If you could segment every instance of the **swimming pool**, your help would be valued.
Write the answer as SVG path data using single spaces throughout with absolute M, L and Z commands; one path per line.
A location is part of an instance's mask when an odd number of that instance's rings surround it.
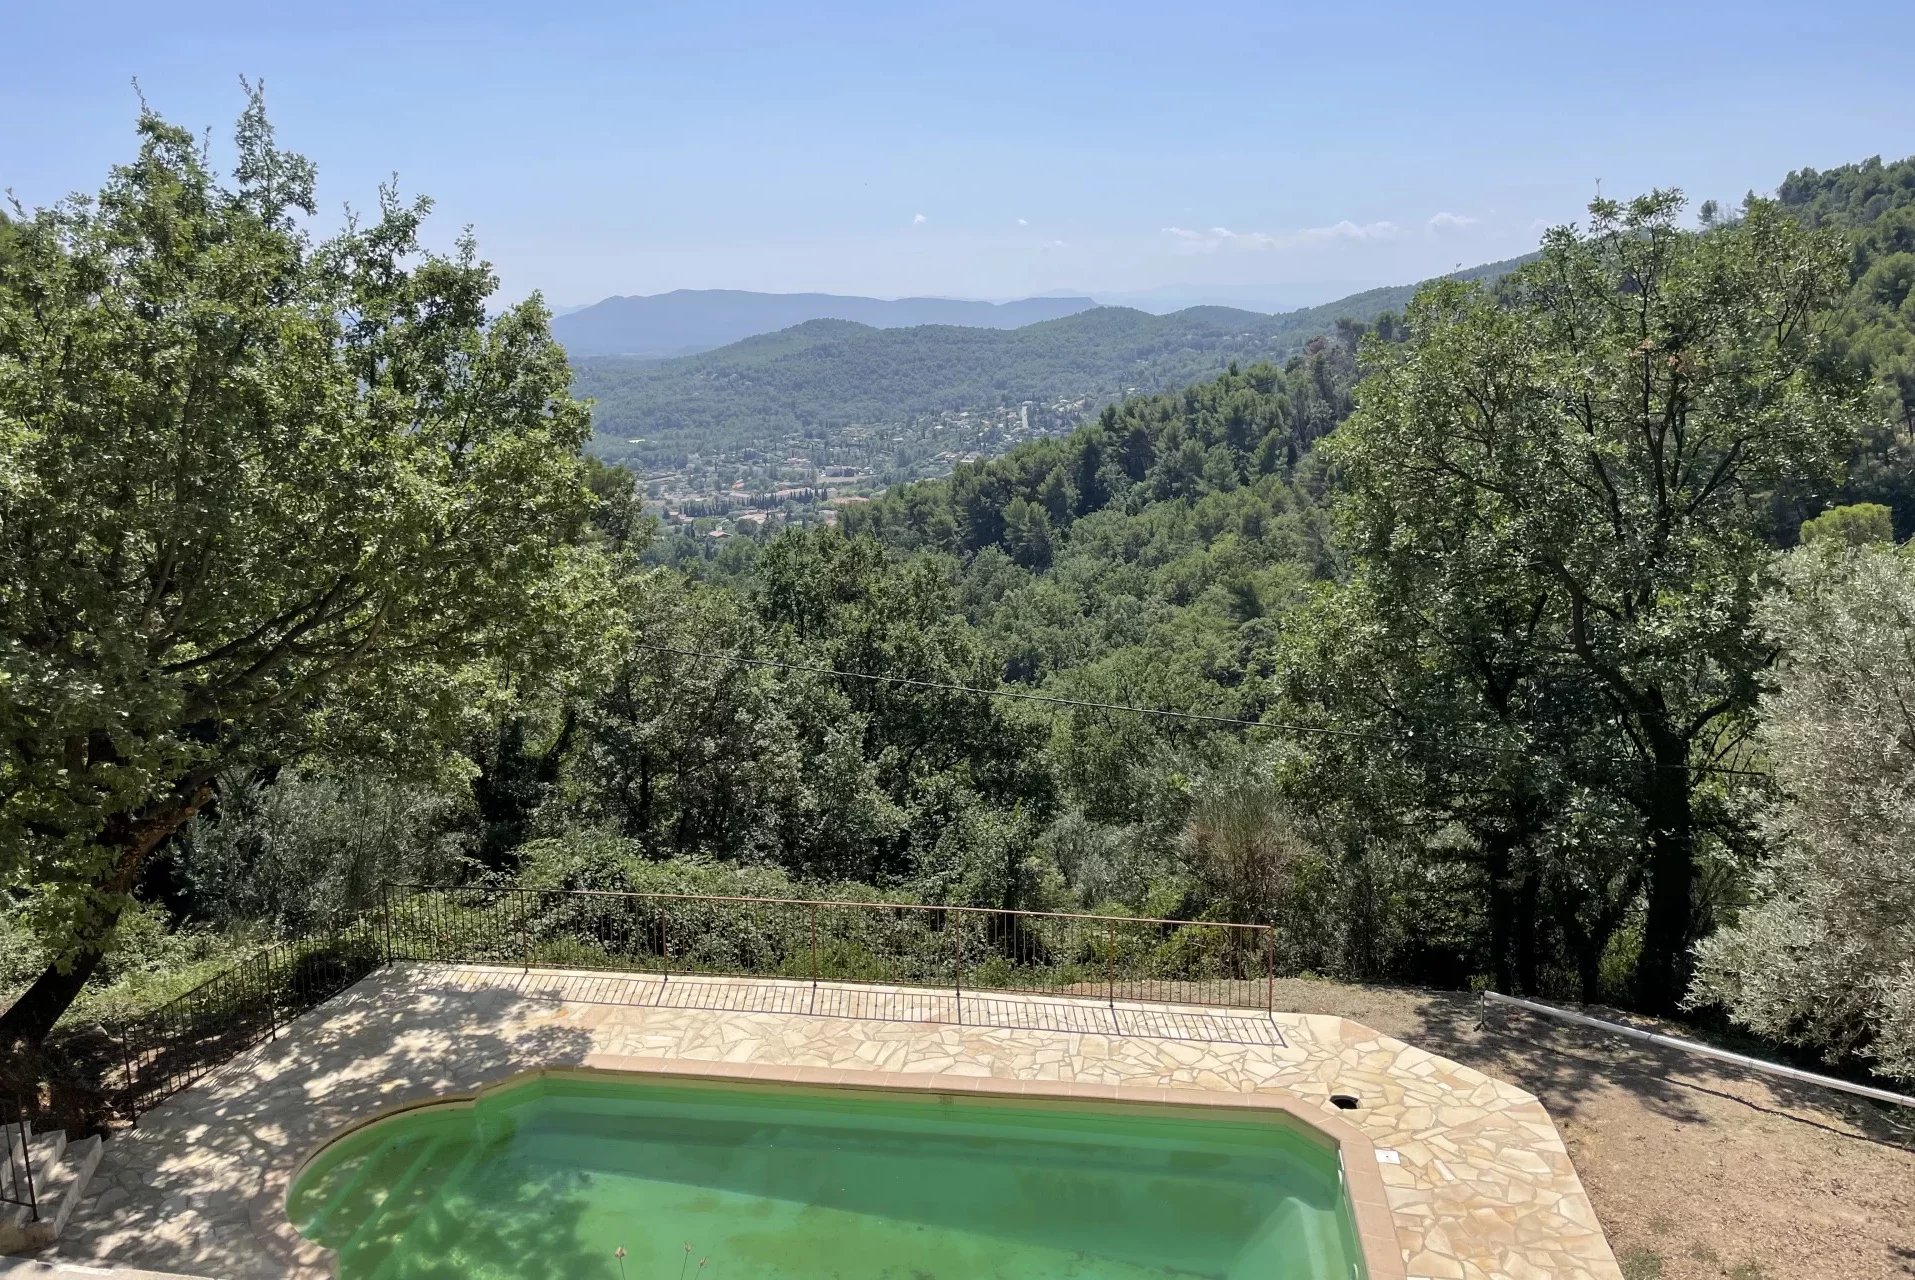
M 969 1280 L 1158 1280 L 1169 1278 L 1344 1280 L 1363 1274 L 1335 1144 L 1279 1112 L 1197 1108 L 712 1081 L 676 1077 L 542 1074 L 457 1103 L 416 1108 L 354 1130 L 318 1153 L 298 1175 L 287 1198 L 290 1217 L 304 1236 L 337 1251 L 341 1280 L 596 1280 L 732 1280 Z

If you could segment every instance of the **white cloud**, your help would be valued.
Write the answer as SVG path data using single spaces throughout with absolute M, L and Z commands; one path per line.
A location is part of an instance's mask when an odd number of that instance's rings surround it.
M 1337 241 L 1368 241 L 1393 239 L 1400 229 L 1392 222 L 1382 221 L 1359 224 L 1344 220 L 1328 226 L 1304 228 L 1283 232 L 1237 232 L 1225 227 L 1214 227 L 1201 231 L 1172 226 L 1164 228 L 1164 233 L 1172 238 L 1174 251 L 1187 254 L 1216 252 L 1220 250 L 1269 251 Z
M 1440 211 L 1430 218 L 1428 224 L 1431 231 L 1439 233 L 1466 229 L 1479 223 L 1480 219 L 1472 216 L 1458 214 L 1446 211 Z
M 1030 225 L 1025 217 L 1018 217 L 1016 220 L 1016 224 L 1021 227 Z
M 913 215 L 912 222 L 913 226 L 925 225 L 928 221 L 927 216 L 920 212 Z

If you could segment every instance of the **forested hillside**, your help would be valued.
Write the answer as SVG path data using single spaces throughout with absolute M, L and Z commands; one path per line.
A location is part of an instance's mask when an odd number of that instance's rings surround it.
M 276 147 L 256 95 L 239 129 L 239 173 L 222 179 L 194 135 L 144 116 L 139 162 L 114 171 L 100 200 L 33 211 L 0 246 L 0 714 L 0 835 L 5 1035 L 37 1044 L 85 991 L 189 978 L 179 960 L 362 910 L 382 879 L 851 896 L 1273 922 L 1288 970 L 1578 998 L 1737 1020 L 1764 1035 L 1900 1076 L 1915 1074 L 1907 697 L 1908 470 L 1908 164 L 1792 175 L 1782 194 L 1688 226 L 1677 194 L 1600 202 L 1515 271 L 1368 299 L 1369 317 L 1101 310 L 1017 330 L 871 328 L 823 320 L 669 366 L 584 365 L 605 417 L 703 447 L 1050 388 L 1140 388 L 1069 430 L 844 509 L 840 527 L 724 539 L 660 537 L 631 472 L 582 457 L 588 419 L 538 305 L 487 313 L 494 278 L 468 242 L 446 257 L 421 247 L 422 204 L 310 241 L 312 167 Z M 1150 959 L 1171 977 L 1210 963 L 1170 949 Z
M 1831 355 L 1857 365 L 1872 382 L 1880 421 L 1871 426 L 1867 446 L 1851 466 L 1847 492 L 1849 499 L 1880 501 L 1892 508 L 1899 537 L 1915 535 L 1915 511 L 1907 478 L 1915 463 L 1915 157 L 1885 164 L 1878 158 L 1821 172 L 1809 168 L 1790 174 L 1778 190 L 1778 200 L 1805 224 L 1842 229 L 1850 243 L 1852 288 L 1836 316 L 1831 336 Z
M 771 442 L 795 433 L 822 436 L 855 423 L 884 428 L 941 412 L 1070 399 L 1100 400 L 1175 387 L 1220 371 L 1233 360 L 1282 359 L 1347 316 L 1366 321 L 1409 300 L 1415 286 L 1374 290 L 1323 306 L 1274 316 L 1222 307 L 1197 307 L 1159 316 L 1127 308 L 1100 308 L 1007 331 L 940 325 L 881 330 L 843 321 L 819 320 L 694 356 L 668 361 L 594 359 L 577 362 L 576 391 L 595 400 L 596 452 L 610 460 L 640 462 L 676 459 L 694 450 L 722 451 Z M 1516 260 L 1476 267 L 1459 278 L 1493 279 L 1515 266 Z
M 597 358 L 578 364 L 576 391 L 595 400 L 596 451 L 613 461 L 634 453 L 631 436 L 660 451 L 725 450 L 796 433 L 817 435 L 856 424 L 883 426 L 951 410 L 1050 400 L 1061 395 L 1106 397 L 1188 381 L 1224 354 L 1276 349 L 1279 330 L 1269 317 L 1214 308 L 1159 317 L 1127 308 L 1102 308 L 1010 331 L 940 325 L 881 330 L 847 321 L 818 320 L 699 355 L 659 363 Z

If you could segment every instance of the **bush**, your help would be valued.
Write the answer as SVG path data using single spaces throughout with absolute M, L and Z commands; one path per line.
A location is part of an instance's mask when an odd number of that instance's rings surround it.
M 1754 900 L 1734 922 L 1700 944 L 1694 1004 L 1721 1004 L 1737 1022 L 1766 1037 L 1812 1049 L 1835 1061 L 1859 1056 L 1884 1075 L 1915 1080 L 1915 781 L 1915 734 L 1908 715 L 1915 691 L 1908 655 L 1915 650 L 1915 548 L 1817 543 L 1792 551 L 1780 563 L 1784 590 L 1764 601 L 1762 622 L 1784 651 L 1773 690 L 1763 699 L 1760 748 L 1773 765 L 1774 790 L 1756 823 L 1771 856 L 1754 874 Z
M 286 769 L 275 775 L 241 770 L 221 776 L 216 812 L 194 820 L 184 832 L 178 858 L 187 886 L 187 904 L 192 913 L 224 925 L 260 921 L 282 932 L 299 932 L 373 906 L 383 882 L 437 882 L 449 879 L 463 867 L 464 838 L 454 830 L 466 798 L 457 791 L 396 782 L 373 774 L 328 774 L 306 769 Z
M 155 904 L 135 904 L 122 914 L 119 926 L 94 976 L 62 1021 L 68 1027 L 125 1020 L 174 997 L 213 975 L 258 943 L 245 931 L 222 932 L 202 927 L 179 927 Z M 51 958 L 41 942 L 21 923 L 24 912 L 11 911 L 0 916 L 0 1004 L 9 1001 L 41 973 Z

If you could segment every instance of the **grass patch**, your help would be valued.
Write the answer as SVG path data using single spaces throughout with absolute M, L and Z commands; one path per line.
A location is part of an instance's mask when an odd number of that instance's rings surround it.
M 116 1025 L 157 1008 L 233 965 L 238 960 L 263 945 L 266 939 L 256 932 L 174 926 L 159 906 L 140 904 L 125 912 L 99 969 L 57 1025 L 60 1031 L 82 1030 L 101 1024 Z M 15 913 L 0 920 L 0 1008 L 10 1003 L 45 968 L 49 955 Z
M 1661 1254 L 1655 1251 L 1639 1247 L 1624 1251 L 1617 1259 L 1624 1280 L 1660 1280 L 1664 1273 L 1664 1262 Z

